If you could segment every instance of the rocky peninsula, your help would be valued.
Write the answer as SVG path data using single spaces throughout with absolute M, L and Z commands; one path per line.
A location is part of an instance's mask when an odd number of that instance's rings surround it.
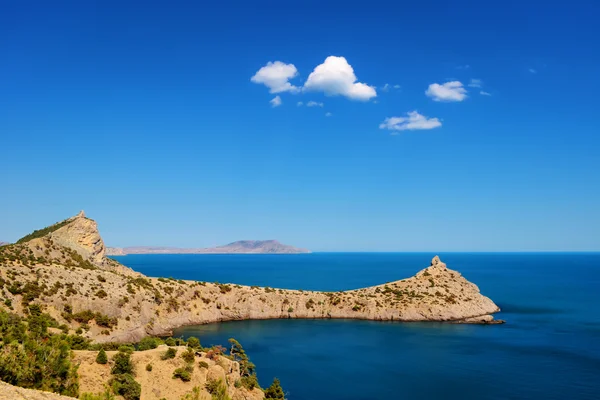
M 106 256 L 106 248 L 95 223 L 82 212 L 76 216 L 35 232 L 10 245 L 0 248 L 0 271 L 3 287 L 4 304 L 10 304 L 13 312 L 24 314 L 26 304 L 39 303 L 45 311 L 72 330 L 83 329 L 83 335 L 97 342 L 135 342 L 148 335 L 167 335 L 174 329 L 181 326 L 231 320 L 289 318 L 342 318 L 390 321 L 438 321 L 472 323 L 494 323 L 493 315 L 500 310 L 494 302 L 480 293 L 478 287 L 464 278 L 459 272 L 449 269 L 436 255 L 429 266 L 409 278 L 360 289 L 336 292 L 290 290 L 223 283 L 215 283 L 147 277 L 124 266 Z

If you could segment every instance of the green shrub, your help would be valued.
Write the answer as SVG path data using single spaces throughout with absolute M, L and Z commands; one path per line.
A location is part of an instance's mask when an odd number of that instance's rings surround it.
M 189 337 L 187 341 L 187 346 L 192 348 L 194 349 L 198 349 L 201 347 L 200 342 L 198 338 L 191 336 L 193 337 Z
M 96 363 L 101 364 L 107 364 L 108 360 L 107 355 L 104 349 L 101 349 L 98 353 L 96 359 Z
M 187 369 L 183 368 L 176 368 L 173 374 L 173 379 L 177 379 L 178 378 L 185 382 L 189 382 L 191 379 L 191 374 Z
M 114 364 L 111 370 L 111 374 L 118 375 L 129 374 L 133 375 L 133 364 L 131 363 L 130 354 L 129 352 L 123 352 L 119 351 L 113 358 Z
M 146 370 L 146 371 L 150 372 L 154 369 L 153 368 L 152 364 L 148 363 L 145 368 Z
M 135 347 L 133 345 L 127 344 L 123 344 L 125 345 L 119 345 L 118 350 L 119 352 L 130 353 L 130 354 L 134 352 L 135 351 Z
M 228 400 L 230 399 L 227 393 L 227 388 L 222 380 L 212 380 L 208 380 L 205 385 L 206 390 L 210 393 L 213 400 Z
M 187 348 L 187 351 L 183 352 L 181 356 L 181 357 L 185 362 L 189 363 L 193 363 L 195 358 L 195 354 L 192 348 Z
M 145 337 L 138 343 L 137 347 L 138 351 L 143 351 L 157 348 L 158 346 L 158 341 L 156 338 L 150 337 Z
M 254 374 L 246 376 L 242 376 L 240 380 L 242 386 L 249 390 L 253 390 L 255 388 L 260 388 L 257 378 L 255 374 Z
M 56 223 L 52 225 L 39 230 L 35 230 L 31 233 L 21 238 L 21 239 L 17 240 L 16 244 L 24 243 L 34 239 L 42 237 L 57 230 L 62 227 L 66 225 L 71 221 L 65 219 L 64 221 Z
M 168 346 L 175 346 L 176 344 L 176 342 L 174 338 L 170 337 L 165 340 L 165 344 Z
M 51 318 L 48 314 L 30 315 L 27 325 L 23 322 L 22 318 L 14 314 L 0 310 L 0 339 L 2 343 L 0 354 L 0 380 L 16 386 L 58 393 L 68 396 L 77 396 L 78 390 L 76 367 L 71 362 L 71 356 L 70 337 L 66 335 L 58 335 L 46 336 L 44 332 Z M 34 332 L 28 330 L 32 325 L 36 325 Z
M 168 348 L 164 354 L 161 357 L 162 360 L 172 359 L 175 358 L 175 357 L 177 353 L 177 349 L 173 348 Z
M 198 365 L 200 368 L 204 368 L 208 369 L 209 368 L 209 364 L 207 362 L 203 361 L 199 361 Z
M 271 386 L 264 391 L 265 395 L 265 399 L 270 399 L 285 400 L 285 395 L 281 386 L 280 383 L 279 379 L 275 378 Z
M 139 400 L 141 395 L 141 385 L 135 381 L 134 377 L 130 374 L 126 373 L 127 374 L 123 374 L 115 375 L 111 380 L 111 385 L 114 392 L 115 393 L 121 396 L 126 400 Z
M 105 391 L 101 394 L 83 393 L 79 396 L 79 400 L 115 400 L 115 396 L 112 394 L 111 389 L 110 387 L 106 387 Z

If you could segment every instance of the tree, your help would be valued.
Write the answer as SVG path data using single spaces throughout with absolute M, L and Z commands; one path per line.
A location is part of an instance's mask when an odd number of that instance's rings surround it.
M 275 378 L 271 386 L 264 391 L 265 395 L 265 399 L 272 399 L 285 400 L 285 395 L 280 383 L 279 379 Z
M 138 351 L 143 351 L 147 350 L 154 349 L 158 346 L 158 342 L 156 338 L 148 337 L 144 337 L 138 344 Z
M 193 337 L 189 337 L 187 341 L 187 346 L 192 348 L 195 349 L 199 349 L 200 347 L 200 342 L 198 338 L 191 336 Z
M 126 374 L 115 375 L 111 381 L 112 388 L 115 393 L 122 396 L 126 400 L 139 400 L 141 395 L 141 385 L 135 380 L 131 374 L 126 373 Z
M 102 348 L 98 353 L 96 359 L 96 363 L 101 364 L 107 364 L 108 361 L 107 356 L 107 355 L 104 349 Z
M 130 353 L 119 351 L 113 358 L 114 364 L 110 372 L 115 375 L 128 374 L 133 374 L 133 366 L 130 359 Z
M 229 343 L 231 344 L 230 355 L 233 357 L 234 361 L 238 361 L 240 364 L 240 374 L 243 376 L 247 376 L 254 375 L 255 371 L 254 372 L 255 366 L 249 359 L 245 351 L 241 345 L 236 339 L 230 338 Z

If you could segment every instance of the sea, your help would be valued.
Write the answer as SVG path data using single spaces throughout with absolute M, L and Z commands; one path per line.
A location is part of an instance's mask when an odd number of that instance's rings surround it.
M 178 337 L 197 336 L 203 345 L 226 344 L 229 337 L 237 338 L 256 365 L 259 383 L 266 388 L 277 376 L 290 400 L 452 399 L 600 399 L 600 253 L 440 253 L 441 260 L 475 284 L 503 310 L 495 316 L 506 321 L 504 325 L 465 325 L 442 323 L 413 323 L 346 320 L 271 320 L 226 322 L 183 327 L 173 333 Z M 434 253 L 314 253 L 293 255 L 128 255 L 114 258 L 126 265 L 149 276 L 296 289 L 335 291 L 359 288 L 409 277 L 430 264 Z

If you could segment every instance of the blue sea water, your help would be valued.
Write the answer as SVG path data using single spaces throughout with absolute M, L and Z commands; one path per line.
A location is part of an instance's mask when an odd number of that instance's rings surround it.
M 256 364 L 260 384 L 267 387 L 274 377 L 279 377 L 290 400 L 445 399 L 600 399 L 600 253 L 441 253 L 441 259 L 480 287 L 482 293 L 493 299 L 502 309 L 497 318 L 505 319 L 507 324 L 491 326 L 337 320 L 278 320 L 229 322 L 181 328 L 175 332 L 175 336 L 198 336 L 204 345 L 225 344 L 230 336 L 238 339 Z M 333 291 L 357 288 L 405 278 L 428 265 L 434 253 L 317 253 L 302 255 L 131 255 L 115 258 L 145 275 L 277 287 Z

